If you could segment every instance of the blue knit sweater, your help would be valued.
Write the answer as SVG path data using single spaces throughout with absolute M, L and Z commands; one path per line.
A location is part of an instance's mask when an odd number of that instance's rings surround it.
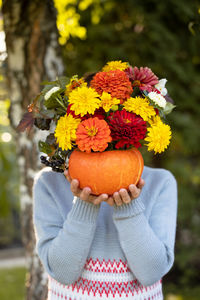
M 49 299 L 124 299 L 149 299 L 162 299 L 162 292 L 160 288 L 162 277 L 169 271 L 173 264 L 177 209 L 177 189 L 176 180 L 168 170 L 145 167 L 142 176 L 146 183 L 139 197 L 130 203 L 111 207 L 105 202 L 97 206 L 73 197 L 69 183 L 63 174 L 52 172 L 50 168 L 45 168 L 39 172 L 35 179 L 33 191 L 34 201 L 34 208 L 33 215 L 37 244 L 37 252 L 49 276 Z

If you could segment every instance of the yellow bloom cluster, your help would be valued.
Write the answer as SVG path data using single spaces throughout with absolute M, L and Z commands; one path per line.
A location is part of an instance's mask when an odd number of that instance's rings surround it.
M 75 119 L 71 114 L 67 115 L 67 113 L 65 116 L 61 117 L 60 118 L 57 123 L 57 125 L 55 131 L 55 136 L 59 145 L 60 148 L 62 148 L 62 150 L 71 150 L 73 145 L 73 143 L 76 139 L 76 131 L 78 126 L 81 121 L 80 119 Z
M 116 69 L 123 71 L 127 68 L 128 68 L 128 64 L 127 62 L 123 62 L 120 60 L 118 61 L 111 61 L 106 64 L 103 68 L 102 71 L 107 72 L 113 70 L 118 70 Z
M 138 96 L 138 97 L 133 98 L 131 97 L 124 102 L 123 105 L 126 110 L 134 113 L 141 116 L 142 117 L 144 121 L 148 121 L 149 119 L 150 118 L 156 115 L 156 113 L 153 107 L 153 106 L 150 105 L 148 100 L 147 98 L 143 98 Z
M 120 99 L 114 98 L 112 98 L 110 94 L 105 92 L 103 92 L 101 98 L 101 105 L 105 111 L 106 112 L 108 112 L 112 107 L 112 106 L 116 105 L 120 103 Z
M 87 113 L 92 114 L 94 114 L 95 110 L 99 108 L 101 104 L 101 100 L 99 99 L 99 95 L 93 88 L 89 88 L 85 86 L 82 86 L 75 89 L 70 93 L 69 98 L 69 103 L 72 104 L 71 109 L 72 110 L 74 111 L 76 115 L 81 115 L 81 117 L 87 114 Z
M 154 118 L 154 122 L 151 122 L 151 127 L 147 128 L 148 132 L 146 137 L 144 140 L 149 143 L 145 145 L 149 146 L 148 147 L 148 151 L 152 151 L 152 150 L 156 153 L 160 153 L 164 151 L 168 146 L 170 142 L 171 136 L 171 130 L 169 125 L 164 124 L 161 120 L 159 116 L 157 116 Z

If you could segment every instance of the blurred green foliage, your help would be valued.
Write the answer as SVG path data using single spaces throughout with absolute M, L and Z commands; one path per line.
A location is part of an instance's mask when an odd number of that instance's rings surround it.
M 26 269 L 23 267 L 18 268 L 20 267 L 16 268 L 10 269 L 0 269 L 0 299 L 3 300 L 13 299 L 14 300 L 24 300 L 25 298 L 25 281 Z
M 199 254 L 200 244 L 200 162 L 200 107 L 199 103 L 200 79 L 200 5 L 199 1 L 175 0 L 162 1 L 152 0 L 128 0 L 124 1 L 116 0 L 93 1 L 81 0 L 86 3 L 87 9 L 80 9 L 80 1 L 66 1 L 65 10 L 73 7 L 80 16 L 79 24 L 87 29 L 87 37 L 83 40 L 73 36 L 69 37 L 67 42 L 63 47 L 63 54 L 66 65 L 66 73 L 69 77 L 77 73 L 80 77 L 86 72 L 98 71 L 108 60 L 119 60 L 128 61 L 133 65 L 150 67 L 159 78 L 168 78 L 167 89 L 177 106 L 168 119 L 173 131 L 173 137 L 170 147 L 164 154 L 153 157 L 150 153 L 143 152 L 146 165 L 165 168 L 171 170 L 178 182 L 179 197 L 178 221 L 175 266 L 165 280 L 172 281 L 181 289 L 184 285 L 195 286 L 199 281 L 200 258 Z M 93 19 L 94 10 L 98 16 L 96 23 Z

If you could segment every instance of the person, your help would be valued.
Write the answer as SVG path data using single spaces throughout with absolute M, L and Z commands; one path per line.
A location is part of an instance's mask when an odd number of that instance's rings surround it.
M 151 299 L 158 300 L 163 299 L 162 286 L 162 278 L 172 267 L 174 260 L 174 248 L 176 228 L 177 206 L 177 186 L 175 178 L 170 171 L 163 169 L 145 167 L 138 185 L 129 185 L 129 191 L 122 189 L 111 196 L 105 195 L 93 196 L 90 187 L 80 190 L 78 179 L 71 180 L 68 171 L 63 174 L 53 172 L 50 168 L 44 168 L 37 175 L 34 182 L 33 193 L 34 202 L 33 211 L 33 216 L 37 245 L 37 252 L 49 278 L 48 285 L 48 300 L 63 299 L 69 300 L 112 299 Z

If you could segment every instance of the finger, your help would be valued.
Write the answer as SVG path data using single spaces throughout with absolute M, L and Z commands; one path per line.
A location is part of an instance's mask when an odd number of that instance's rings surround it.
M 129 195 L 127 190 L 125 189 L 120 189 L 119 193 L 123 202 L 126 203 L 130 203 L 131 201 L 131 199 Z
M 69 172 L 70 171 L 66 170 L 65 169 L 64 174 L 67 180 L 71 183 L 72 180 L 69 174 Z
M 101 203 L 102 201 L 106 201 L 108 199 L 108 195 L 106 194 L 102 194 L 96 198 L 93 202 L 96 206 L 97 205 Z
M 79 196 L 81 192 L 81 190 L 79 188 L 79 181 L 77 179 L 73 179 L 71 182 L 71 190 L 74 195 Z
M 111 206 L 115 205 L 114 204 L 114 200 L 113 197 L 109 197 L 106 202 Z
M 140 191 L 140 189 L 135 186 L 137 185 L 132 184 L 129 186 L 129 190 L 131 194 L 132 199 L 133 199 L 137 198 L 140 194 L 141 189 Z
M 119 206 L 123 204 L 122 200 L 119 193 L 117 192 L 116 191 L 113 195 L 114 200 L 117 206 Z
M 139 183 L 138 181 L 137 187 L 140 189 L 142 189 L 145 184 L 145 183 L 144 179 L 140 178 Z
M 89 187 L 85 187 L 81 192 L 80 194 L 80 198 L 85 201 L 90 202 L 90 198 L 91 190 Z

